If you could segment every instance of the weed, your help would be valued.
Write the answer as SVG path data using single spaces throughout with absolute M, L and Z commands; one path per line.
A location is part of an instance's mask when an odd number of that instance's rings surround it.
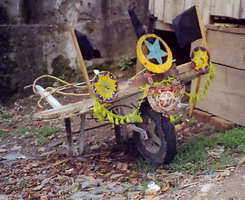
M 39 138 L 37 141 L 39 145 L 43 145 L 48 143 L 48 138 Z
M 139 159 L 135 166 L 134 167 L 133 166 L 134 170 L 139 171 L 145 173 L 154 172 L 158 167 L 158 165 L 154 164 L 140 158 Z
M 6 131 L 0 127 L 0 137 L 5 137 L 9 135 L 9 133 L 10 132 Z
M 120 62 L 119 62 L 117 66 L 118 66 L 121 71 L 132 71 L 135 64 L 132 60 L 133 59 L 127 58 L 122 59 Z
M 28 187 L 28 185 L 25 179 L 26 178 L 23 178 L 20 183 L 20 188 L 23 189 Z
M 56 127 L 44 127 L 38 130 L 38 136 L 44 138 L 50 136 L 55 133 L 62 131 L 62 128 Z
M 34 128 L 28 127 L 23 127 L 25 128 L 21 128 L 16 131 L 17 136 L 26 136 L 26 133 L 30 132 L 34 130 Z
M 3 112 L 1 111 L 0 115 L 0 119 L 10 119 L 12 117 L 11 113 L 7 112 Z
M 107 70 L 111 67 L 110 66 L 109 64 L 98 64 L 100 65 L 96 65 L 95 68 L 96 69 L 100 71 L 109 71 Z
M 193 117 L 185 120 L 188 122 L 186 123 L 191 124 L 195 124 L 199 122 L 194 118 Z
M 147 182 L 143 182 L 141 185 L 142 189 L 141 190 L 140 195 L 144 196 L 145 194 L 145 192 L 147 188 L 148 183 Z

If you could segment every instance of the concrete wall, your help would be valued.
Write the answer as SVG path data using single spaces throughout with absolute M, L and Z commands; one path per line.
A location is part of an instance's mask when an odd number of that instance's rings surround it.
M 135 52 L 136 37 L 127 12 L 127 8 L 134 8 L 138 16 L 143 19 L 147 9 L 147 0 L 75 0 L 71 1 L 65 0 L 9 0 L 0 2 L 0 87 L 1 101 L 5 101 L 14 94 L 21 96 L 26 92 L 22 89 L 26 85 L 31 84 L 34 79 L 42 74 L 51 73 L 58 76 L 68 73 L 72 74 L 76 73 L 77 65 L 76 56 L 69 31 L 71 27 L 76 29 L 90 36 L 100 50 L 102 55 L 102 59 L 97 59 L 91 62 L 87 62 L 87 65 L 108 62 L 115 62 L 119 60 L 123 57 L 136 57 Z

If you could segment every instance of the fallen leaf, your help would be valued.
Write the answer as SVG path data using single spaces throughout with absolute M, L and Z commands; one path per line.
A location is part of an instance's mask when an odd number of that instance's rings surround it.
M 245 154 L 241 160 L 239 160 L 238 165 L 243 165 L 241 164 L 245 163 Z
M 5 153 L 9 150 L 6 149 L 0 149 L 0 153 Z
M 170 184 L 167 182 L 165 186 L 161 187 L 161 191 L 163 192 L 167 191 L 170 187 Z
M 40 184 L 42 185 L 39 185 L 33 188 L 33 191 L 37 191 L 41 190 L 44 186 L 44 184 Z
M 169 172 L 165 170 L 161 169 L 157 169 L 156 172 L 160 174 L 169 174 Z
M 128 168 L 128 164 L 126 163 L 122 163 L 121 169 L 122 171 L 126 171 Z

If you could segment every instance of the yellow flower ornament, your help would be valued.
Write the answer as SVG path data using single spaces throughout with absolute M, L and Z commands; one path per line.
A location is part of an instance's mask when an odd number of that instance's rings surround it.
M 117 78 L 111 73 L 107 71 L 104 71 L 97 73 L 92 82 L 92 88 L 95 95 L 100 102 L 105 102 L 103 103 L 110 102 L 116 99 L 118 95 L 118 87 Z
M 191 56 L 191 62 L 193 66 L 195 69 L 196 70 L 200 72 L 208 72 L 210 68 L 210 55 L 207 49 L 203 47 L 198 46 L 193 49 Z

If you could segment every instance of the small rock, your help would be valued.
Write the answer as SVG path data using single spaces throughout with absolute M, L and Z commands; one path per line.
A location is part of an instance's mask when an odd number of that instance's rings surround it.
M 16 151 L 21 149 L 23 147 L 19 146 L 16 145 L 14 146 L 9 150 L 13 151 Z
M 56 152 L 54 149 L 53 151 L 45 152 L 40 155 L 43 157 L 45 157 L 50 155 Z
M 6 149 L 0 149 L 0 153 L 5 153 L 9 150 Z
M 231 171 L 229 169 L 225 169 L 220 175 L 220 176 L 225 177 L 226 176 L 230 176 L 231 175 Z
M 7 195 L 0 195 L 0 200 L 4 200 L 9 199 Z
M 99 183 L 98 181 L 94 180 L 95 181 L 87 180 L 83 182 L 82 183 L 82 189 L 90 188 L 95 187 L 97 187 Z
M 210 185 L 210 183 L 208 184 L 203 185 L 201 189 L 200 188 L 200 192 L 203 194 L 200 196 L 206 196 L 206 195 L 211 188 L 212 188 L 214 184 L 211 183 Z
M 62 145 L 64 143 L 61 141 L 56 141 L 58 142 L 53 142 L 48 144 L 49 147 L 54 147 Z
M 224 146 L 221 146 L 217 145 L 214 149 L 208 150 L 208 154 L 215 158 L 219 158 L 220 156 L 224 151 Z
M 117 185 L 115 182 L 111 182 L 107 184 L 107 188 L 111 190 Z
M 44 152 L 46 148 L 44 147 L 42 147 L 38 149 L 38 152 Z
M 94 145 L 90 147 L 90 151 L 95 151 L 99 149 L 101 147 L 98 145 Z
M 25 155 L 16 153 L 9 153 L 11 154 L 7 154 L 2 157 L 3 159 L 11 161 L 10 160 L 24 159 L 28 159 L 27 158 Z

